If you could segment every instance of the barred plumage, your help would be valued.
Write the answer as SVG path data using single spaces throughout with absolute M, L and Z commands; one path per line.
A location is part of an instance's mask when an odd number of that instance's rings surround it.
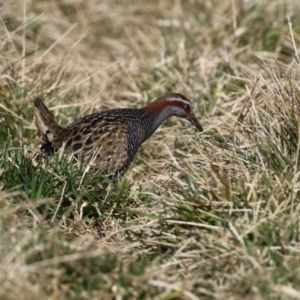
M 192 111 L 190 101 L 182 95 L 176 93 L 172 93 L 157 99 L 144 108 L 138 109 L 116 109 L 95 113 L 84 117 L 74 122 L 63 128 L 57 124 L 48 109 L 40 99 L 34 100 L 34 111 L 38 133 L 37 143 L 38 143 L 41 151 L 50 155 L 64 146 L 66 150 L 70 150 L 74 160 L 81 161 L 95 170 L 97 170 L 104 174 L 112 174 L 122 178 L 141 144 L 152 135 L 165 119 L 171 116 L 177 116 L 188 120 L 200 131 L 202 131 L 202 127 Z

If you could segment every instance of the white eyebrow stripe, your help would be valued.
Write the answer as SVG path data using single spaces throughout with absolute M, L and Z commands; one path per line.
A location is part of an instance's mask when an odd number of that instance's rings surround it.
M 190 102 L 179 97 L 167 97 L 166 100 L 169 101 L 180 101 L 186 104 L 189 104 L 190 106 Z

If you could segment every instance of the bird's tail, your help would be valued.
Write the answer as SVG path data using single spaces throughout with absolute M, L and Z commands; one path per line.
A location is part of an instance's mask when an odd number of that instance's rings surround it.
M 63 128 L 57 124 L 50 112 L 43 102 L 42 103 L 41 99 L 37 98 L 34 102 L 34 110 L 35 120 L 38 131 L 38 138 L 39 142 L 42 146 L 46 144 L 53 144 L 54 148 L 59 148 L 55 145 L 56 143 L 57 137 L 58 137 L 62 134 L 63 130 Z

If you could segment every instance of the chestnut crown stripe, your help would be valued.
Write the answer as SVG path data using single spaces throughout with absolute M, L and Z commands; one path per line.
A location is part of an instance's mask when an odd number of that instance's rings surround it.
M 199 131 L 203 130 L 201 124 L 194 114 L 189 100 L 181 94 L 175 93 L 171 93 L 159 98 L 144 107 L 140 109 L 116 109 L 104 111 L 88 115 L 70 124 L 64 128 L 58 125 L 45 105 L 39 98 L 34 101 L 34 113 L 38 132 L 35 145 L 39 148 L 37 156 L 43 154 L 52 155 L 62 147 L 69 152 L 74 163 L 83 163 L 89 166 L 93 171 L 105 174 L 111 174 L 119 178 L 124 175 L 139 148 L 144 141 L 148 139 L 165 120 L 171 116 L 176 116 L 187 120 L 196 127 Z
M 174 94 L 169 94 L 164 96 L 164 97 L 159 98 L 146 106 L 146 107 L 142 108 L 152 113 L 159 113 L 165 108 L 171 106 L 176 106 L 180 108 L 184 108 L 185 107 L 189 109 L 192 109 L 190 101 L 182 95 L 173 93 Z

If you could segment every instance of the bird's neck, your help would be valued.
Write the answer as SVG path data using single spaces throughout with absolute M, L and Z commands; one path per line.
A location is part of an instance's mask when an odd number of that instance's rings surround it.
M 150 137 L 166 119 L 171 116 L 174 115 L 172 110 L 171 108 L 167 106 L 168 107 L 163 107 L 162 110 L 158 111 L 150 112 L 144 108 L 142 110 L 146 111 L 147 112 L 146 117 L 142 119 L 144 133 L 144 137 L 143 141 L 144 141 Z

